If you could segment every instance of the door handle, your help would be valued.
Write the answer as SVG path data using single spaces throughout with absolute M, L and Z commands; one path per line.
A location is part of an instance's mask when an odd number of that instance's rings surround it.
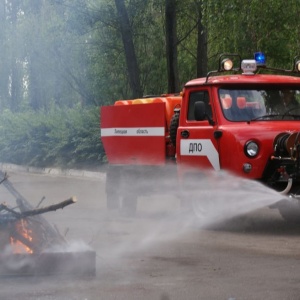
M 190 134 L 188 130 L 185 130 L 181 132 L 181 137 L 186 139 L 187 138 L 188 138 Z

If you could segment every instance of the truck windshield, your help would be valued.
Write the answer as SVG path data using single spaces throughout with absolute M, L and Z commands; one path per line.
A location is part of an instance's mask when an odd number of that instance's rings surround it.
M 300 90 L 287 87 L 275 89 L 273 88 L 255 89 L 233 89 L 223 88 L 219 89 L 219 98 L 225 118 L 231 121 L 281 120 L 300 120 Z

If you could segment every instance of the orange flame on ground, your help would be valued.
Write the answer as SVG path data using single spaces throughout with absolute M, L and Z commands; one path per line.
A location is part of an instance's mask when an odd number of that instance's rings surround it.
M 32 241 L 32 231 L 26 227 L 28 227 L 28 224 L 26 220 L 20 220 L 16 225 L 15 230 L 27 240 L 30 242 Z M 26 245 L 24 244 L 20 241 L 12 237 L 10 237 L 10 243 L 12 247 L 13 251 L 13 253 L 33 253 L 33 250 Z

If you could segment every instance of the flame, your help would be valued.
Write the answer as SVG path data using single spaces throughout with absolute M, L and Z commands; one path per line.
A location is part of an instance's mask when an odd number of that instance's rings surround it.
M 21 235 L 27 240 L 30 242 L 33 240 L 32 235 L 32 229 L 31 231 L 28 227 L 28 223 L 27 221 L 23 219 L 16 223 L 15 230 L 16 231 Z M 14 237 L 10 237 L 10 243 L 13 249 L 13 253 L 33 253 L 33 250 L 19 240 L 15 239 Z

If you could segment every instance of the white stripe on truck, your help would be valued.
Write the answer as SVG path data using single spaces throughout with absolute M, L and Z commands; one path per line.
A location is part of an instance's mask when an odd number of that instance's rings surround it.
M 220 171 L 219 156 L 218 152 L 210 139 L 189 139 L 187 140 L 181 140 L 180 143 L 180 154 L 183 156 L 206 156 L 212 165 L 214 169 Z
M 101 131 L 101 136 L 103 137 L 116 136 L 164 136 L 165 134 L 165 128 L 163 127 L 134 127 L 126 128 L 128 127 L 123 127 L 121 128 L 102 128 Z

